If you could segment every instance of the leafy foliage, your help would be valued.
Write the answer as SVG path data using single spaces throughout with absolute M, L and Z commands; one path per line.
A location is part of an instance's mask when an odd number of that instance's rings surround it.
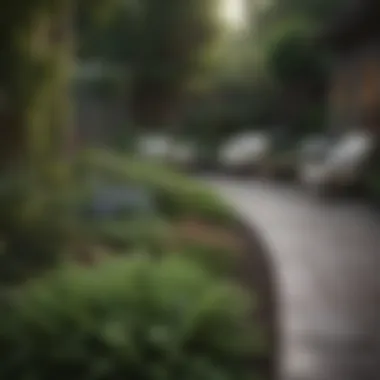
M 328 66 L 328 61 L 324 52 L 317 48 L 313 38 L 315 38 L 315 29 L 305 20 L 292 19 L 292 20 L 279 24 L 268 40 L 267 55 L 267 61 L 274 77 L 282 84 L 287 86 L 311 83 L 316 82 L 323 82 L 326 78 Z
M 135 123 L 139 125 L 159 124 L 167 121 L 173 109 L 177 110 L 180 97 L 187 88 L 189 83 L 202 72 L 207 65 L 206 54 L 213 46 L 214 42 L 218 35 L 218 24 L 215 9 L 217 5 L 216 0 L 167 0 L 157 1 L 143 0 L 138 2 L 129 2 L 122 6 L 116 16 L 109 25 L 101 30 L 95 29 L 82 16 L 78 20 L 78 26 L 79 34 L 83 43 L 80 50 L 80 56 L 89 59 L 99 59 L 121 64 L 130 69 L 133 74 L 133 80 L 131 94 L 131 106 Z
M 99 14 L 103 17 L 115 8 L 119 0 L 106 1 L 102 0 L 88 1 L 68 0 L 64 1 L 56 0 L 17 0 L 13 1 L 5 0 L 0 17 L 0 49 L 1 53 L 0 76 L 0 88 L 2 104 L 0 115 L 1 133 L 7 143 L 1 147 L 2 155 L 0 160 L 4 167 L 8 161 L 38 166 L 48 158 L 56 157 L 66 146 L 66 138 L 70 111 L 69 88 L 71 77 L 71 66 L 74 53 L 72 22 L 77 8 L 86 20 L 94 20 Z
M 118 260 L 113 259 L 101 266 L 89 268 L 70 266 L 62 268 L 45 277 L 27 284 L 9 297 L 8 307 L 1 312 L 0 344 L 3 354 L 0 374 L 2 378 L 22 379 L 27 378 L 50 379 L 99 379 L 137 378 L 142 379 L 248 379 L 258 375 L 258 369 L 251 366 L 252 361 L 265 353 L 262 332 L 259 325 L 250 319 L 249 298 L 244 292 L 230 284 L 219 280 L 188 260 L 171 257 L 158 262 L 137 256 Z
M 282 1 L 275 0 L 271 9 L 273 13 L 272 17 L 277 19 L 298 16 L 304 17 L 317 23 L 321 26 L 326 23 L 332 22 L 343 7 L 347 4 L 347 0 L 330 0 L 332 1 L 324 0 L 280 0 Z
M 202 220 L 228 224 L 234 220 L 234 215 L 232 210 L 220 199 L 214 194 L 200 185 L 195 181 L 183 175 L 159 166 L 136 161 L 131 158 L 103 151 L 88 151 L 79 159 L 77 169 L 80 177 L 84 178 L 81 173 L 89 173 L 93 176 L 105 179 L 111 182 L 122 183 L 132 183 L 144 186 L 153 193 L 158 205 L 159 212 L 164 216 L 174 218 L 198 217 Z
M 280 95 L 278 99 L 280 100 L 275 106 L 279 116 L 278 122 L 286 125 L 286 129 L 294 136 L 298 138 L 305 134 L 323 129 L 324 125 L 323 115 L 326 115 L 325 104 L 326 91 L 332 62 L 330 55 L 322 45 L 317 43 L 317 37 L 326 24 L 331 22 L 344 4 L 340 1 L 290 0 L 279 1 L 275 0 L 256 17 L 258 33 L 256 37 L 260 36 L 260 49 L 263 54 L 269 76 L 273 79 Z
M 168 250 L 177 247 L 191 256 L 193 252 L 211 267 L 210 263 L 215 259 L 219 260 L 220 266 L 227 267 L 226 261 L 231 262 L 231 258 L 227 254 L 202 245 L 195 247 L 188 244 L 180 244 L 174 228 L 178 220 L 197 220 L 225 226 L 232 226 L 235 219 L 231 210 L 211 192 L 187 178 L 164 168 L 134 161 L 129 158 L 105 152 L 93 152 L 77 161 L 76 174 L 66 186 L 59 189 L 55 186 L 42 182 L 40 178 L 24 174 L 3 179 L 0 191 L 0 235 L 1 241 L 0 270 L 0 283 L 19 283 L 55 265 L 68 255 L 80 260 L 90 260 L 97 255 L 92 251 L 105 250 L 117 254 L 132 250 L 143 250 L 154 257 L 165 255 Z M 116 188 L 123 191 L 123 199 L 119 200 L 108 190 Z M 103 194 L 103 184 L 107 191 Z
M 67 244 L 70 238 L 73 219 L 72 211 L 57 192 L 28 176 L 23 175 L 15 177 L 11 180 L 2 178 L 0 193 L 0 235 L 1 239 L 0 270 L 1 283 L 18 282 L 58 262 L 62 252 L 67 248 Z

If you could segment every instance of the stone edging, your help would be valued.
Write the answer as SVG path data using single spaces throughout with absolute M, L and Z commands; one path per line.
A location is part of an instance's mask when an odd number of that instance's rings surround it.
M 277 380 L 279 372 L 280 337 L 279 322 L 279 301 L 275 269 L 267 249 L 256 231 L 249 227 L 242 219 L 235 222 L 237 232 L 247 243 L 246 255 L 243 259 L 240 268 L 238 268 L 238 274 L 244 285 L 249 289 L 256 289 L 261 297 L 261 301 L 264 300 L 260 309 L 259 318 L 267 328 L 269 332 L 269 337 L 270 353 L 269 362 L 261 363 L 268 375 L 267 380 Z

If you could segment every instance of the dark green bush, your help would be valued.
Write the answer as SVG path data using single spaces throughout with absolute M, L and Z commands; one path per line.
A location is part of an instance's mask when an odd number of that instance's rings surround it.
M 180 218 L 193 217 L 221 224 L 230 224 L 234 219 L 234 215 L 231 209 L 211 191 L 205 188 L 192 179 L 159 165 L 154 165 L 135 161 L 130 158 L 106 152 L 98 151 L 91 151 L 79 158 L 77 164 L 77 169 L 79 174 L 79 178 L 83 178 L 83 173 L 91 174 L 95 177 L 114 182 L 125 183 L 130 183 L 144 186 L 153 193 L 157 202 L 158 211 L 165 217 L 176 218 Z
M 61 255 L 70 239 L 74 216 L 71 209 L 59 192 L 29 176 L 23 175 L 17 176 L 15 175 L 11 178 L 4 178 L 0 186 L 0 241 L 1 245 L 0 260 L 0 283 L 17 282 L 37 273 L 44 268 L 48 268 L 59 260 Z
M 87 236 L 89 241 L 96 242 L 105 247 L 109 247 L 121 251 L 136 249 L 142 249 L 152 254 L 159 253 L 163 250 L 167 251 L 170 234 L 170 227 L 164 221 L 157 219 L 139 219 L 133 220 L 108 221 L 100 222 L 95 220 L 86 224 L 82 230 L 83 236 Z
M 204 268 L 217 275 L 228 276 L 235 275 L 240 252 L 227 247 L 217 247 L 196 242 L 188 242 L 181 253 L 181 255 L 196 262 Z
M 0 367 L 0 379 L 74 380 L 151 379 L 223 380 L 254 379 L 259 371 L 252 366 L 253 361 L 263 355 L 264 348 L 261 328 L 252 319 L 249 308 L 250 298 L 239 289 L 214 277 L 193 262 L 172 255 L 160 261 L 154 261 L 138 256 L 111 260 L 100 266 L 89 268 L 67 266 L 41 279 L 28 283 L 9 297 L 9 303 L 2 309 L 0 327 L 0 345 L 2 356 Z
M 213 216 L 217 222 L 232 221 L 231 216 L 221 202 L 210 193 L 184 177 L 172 173 L 165 169 L 156 170 L 150 166 L 119 159 L 114 155 L 102 164 L 94 165 L 99 171 L 84 167 L 84 171 L 63 189 L 48 185 L 24 173 L 19 176 L 5 179 L 0 187 L 0 284 L 18 283 L 55 265 L 69 251 L 80 256 L 94 247 L 109 249 L 120 253 L 141 248 L 153 256 L 164 254 L 175 240 L 171 231 L 170 219 L 191 217 L 202 218 Z M 118 199 L 109 208 L 107 191 L 115 185 L 118 191 L 120 186 L 130 191 L 131 201 L 127 208 L 122 208 Z M 214 255 L 205 254 L 212 251 L 196 249 L 197 257 L 204 256 L 208 263 Z M 144 195 L 136 203 L 134 197 L 136 193 Z M 146 194 L 139 191 L 139 185 L 143 191 L 147 187 Z M 125 173 L 120 167 L 126 163 Z M 105 210 L 102 204 L 105 195 Z

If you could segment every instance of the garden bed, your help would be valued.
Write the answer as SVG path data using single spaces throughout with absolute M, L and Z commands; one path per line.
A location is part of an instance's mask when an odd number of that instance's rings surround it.
M 155 206 L 143 199 L 138 200 L 130 187 L 130 195 L 140 206 L 133 210 L 127 208 L 109 220 L 96 217 L 88 207 L 87 189 L 79 198 L 81 203 L 85 199 L 87 219 L 68 218 L 70 235 L 64 235 L 67 251 L 74 256 L 66 256 L 70 262 L 75 261 L 79 267 L 91 271 L 81 279 L 81 268 L 59 276 L 53 281 L 50 275 L 37 288 L 49 292 L 51 283 L 53 294 L 48 298 L 30 298 L 32 309 L 42 307 L 39 315 L 49 314 L 57 317 L 57 327 L 62 321 L 55 347 L 66 342 L 64 306 L 55 303 L 56 293 L 68 286 L 65 297 L 73 294 L 75 306 L 80 309 L 84 303 L 78 297 L 86 296 L 81 289 L 91 292 L 91 302 L 104 302 L 117 313 L 125 313 L 122 299 L 123 287 L 116 291 L 110 288 L 113 279 L 108 272 L 117 271 L 117 259 L 127 272 L 143 269 L 145 278 L 155 281 L 160 278 L 161 295 L 155 293 L 155 286 L 151 287 L 147 302 L 153 302 L 149 307 L 159 307 L 166 321 L 176 320 L 186 326 L 190 321 L 197 326 L 192 332 L 196 341 L 196 355 L 203 354 L 203 337 L 210 329 L 212 337 L 206 338 L 205 344 L 210 344 L 205 353 L 207 360 L 216 360 L 223 369 L 225 360 L 227 371 L 245 371 L 249 368 L 262 379 L 273 380 L 275 375 L 278 343 L 277 338 L 277 318 L 276 301 L 271 263 L 257 236 L 240 222 L 236 222 L 237 217 L 229 207 L 211 192 L 189 178 L 160 168 L 151 168 L 109 155 L 103 154 L 96 158 L 93 173 L 121 184 L 137 184 L 154 195 Z M 212 295 L 205 304 L 197 305 L 200 299 L 194 298 L 194 305 L 189 305 L 189 315 L 182 316 L 184 307 L 180 292 L 187 292 L 197 286 L 197 276 L 205 283 L 197 291 Z M 104 285 L 115 299 L 116 304 L 110 303 L 103 297 L 97 275 L 99 270 L 99 281 L 105 281 Z M 260 347 L 251 351 L 243 348 L 248 337 L 252 338 Z M 20 324 L 25 318 L 34 335 L 34 321 L 29 321 L 29 314 L 20 314 Z M 40 243 L 27 240 L 27 247 L 22 248 L 31 251 L 40 247 Z M 150 310 L 144 307 L 138 311 L 149 320 Z M 41 242 L 46 238 L 44 223 L 39 230 Z M 49 212 L 43 217 L 59 220 L 60 216 Z M 119 272 L 115 287 L 126 281 Z M 236 285 L 249 297 L 240 299 Z M 167 278 L 174 282 L 171 290 L 162 279 Z M 251 303 L 254 307 L 251 316 L 244 311 Z M 82 311 L 92 318 L 99 318 L 90 310 Z M 133 292 L 125 295 L 129 302 L 134 302 Z M 17 336 L 18 327 L 5 318 L 5 323 L 11 323 Z M 19 345 L 16 340 L 10 349 L 18 351 Z M 93 359 L 92 347 L 89 346 L 89 364 Z M 15 252 L 10 251 L 5 254 L 15 259 Z M 82 328 L 73 316 L 72 322 L 78 328 Z M 79 333 L 86 337 L 89 332 L 81 329 Z M 230 343 L 229 334 L 239 340 Z M 23 287 L 28 299 L 29 285 Z M 113 192 L 111 198 L 118 198 L 118 193 Z M 146 294 L 135 295 L 145 300 Z M 203 331 L 204 326 L 211 323 L 211 327 Z M 168 304 L 165 297 L 174 297 Z M 220 302 L 214 311 L 214 301 Z M 71 282 L 78 281 L 79 289 Z M 220 301 L 225 295 L 227 304 Z M 140 258 L 134 263 L 136 252 Z M 176 258 L 186 261 L 175 263 Z M 106 207 L 114 206 L 106 201 Z M 237 374 L 234 379 L 244 378 Z M 106 351 L 116 360 L 111 351 Z M 38 372 L 42 367 L 32 369 Z M 110 313 L 105 309 L 105 317 Z M 51 357 L 52 362 L 59 359 Z M 48 245 L 46 252 L 51 253 Z M 114 269 L 107 269 L 108 264 Z
M 258 307 L 255 311 L 252 317 L 254 321 L 258 320 L 265 334 L 268 347 L 267 355 L 265 355 L 260 358 L 256 357 L 253 364 L 256 368 L 259 367 L 263 379 L 276 379 L 278 360 L 279 337 L 278 326 L 278 304 L 274 269 L 268 253 L 257 233 L 241 221 L 236 221 L 233 227 L 225 228 L 198 221 L 184 221 L 180 226 L 180 234 L 193 242 L 197 241 L 209 247 L 226 249 L 237 257 L 231 274 L 235 280 L 251 293 L 253 299 L 257 299 L 257 303 Z M 233 260 L 228 262 L 232 264 Z M 221 260 L 225 259 L 224 255 Z
M 148 184 L 160 194 L 158 199 L 163 201 L 165 207 L 161 209 L 167 221 L 164 238 L 159 241 L 169 249 L 175 252 L 187 252 L 191 255 L 201 256 L 201 260 L 212 261 L 201 264 L 209 265 L 211 270 L 232 276 L 246 289 L 251 292 L 253 298 L 258 298 L 258 306 L 257 313 L 263 328 L 267 331 L 270 354 L 262 362 L 265 378 L 273 379 L 278 345 L 277 320 L 277 305 L 274 274 L 270 258 L 258 235 L 243 223 L 235 213 L 219 198 L 198 184 L 196 180 L 190 179 L 181 174 L 171 172 L 163 168 L 157 168 L 155 172 L 155 179 L 152 179 L 150 165 L 134 163 L 132 170 L 118 161 L 111 158 L 114 168 L 118 171 L 132 172 L 138 183 Z M 101 164 L 107 168 L 107 159 L 103 158 Z M 99 164 L 99 157 L 95 161 Z
M 205 266 L 218 275 L 229 276 L 251 295 L 251 301 L 258 304 L 252 316 L 252 323 L 259 324 L 266 347 L 263 355 L 255 355 L 252 361 L 252 366 L 262 379 L 272 380 L 276 379 L 279 342 L 278 327 L 278 304 L 276 296 L 275 281 L 272 264 L 266 250 L 257 235 L 243 223 L 237 222 L 232 226 L 226 227 L 200 220 L 188 220 L 184 219 L 170 226 L 171 233 L 167 236 L 166 244 L 175 254 L 179 253 L 189 255 L 198 260 Z M 101 249 L 96 259 L 103 258 Z
M 261 328 L 265 333 L 265 340 L 267 344 L 266 354 L 262 356 L 256 356 L 252 363 L 255 368 L 259 370 L 262 379 L 275 379 L 277 371 L 279 342 L 278 321 L 278 305 L 274 269 L 267 251 L 256 232 L 241 221 L 236 221 L 234 225 L 227 228 L 195 220 L 183 220 L 175 229 L 177 238 L 182 238 L 187 243 L 196 243 L 209 249 L 216 249 L 212 264 L 216 271 L 228 271 L 232 278 L 251 294 L 253 300 L 257 301 L 257 306 L 251 319 L 255 322 L 259 321 Z M 220 254 L 219 258 L 224 264 L 218 263 L 218 254 Z
M 279 313 L 278 309 L 279 303 L 277 296 L 275 268 L 274 267 L 267 249 L 255 230 L 254 231 L 243 222 L 240 221 L 236 223 L 236 234 L 245 244 L 237 270 L 236 274 L 239 282 L 247 289 L 252 292 L 253 296 L 257 295 L 259 304 L 256 317 L 260 322 L 267 334 L 268 348 L 269 355 L 263 359 L 261 363 L 257 363 L 262 369 L 264 376 L 263 378 L 276 379 L 278 373 L 280 337 L 279 332 Z

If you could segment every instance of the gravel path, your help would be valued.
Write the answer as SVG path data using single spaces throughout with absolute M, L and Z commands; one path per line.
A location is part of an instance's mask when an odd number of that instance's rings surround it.
M 380 380 L 380 352 L 379 348 L 380 314 L 380 218 L 364 206 L 341 201 L 332 203 L 323 202 L 288 187 L 262 183 L 257 181 L 238 181 L 219 178 L 206 179 L 229 203 L 233 205 L 246 221 L 261 232 L 273 257 L 281 299 L 282 349 L 281 380 Z

